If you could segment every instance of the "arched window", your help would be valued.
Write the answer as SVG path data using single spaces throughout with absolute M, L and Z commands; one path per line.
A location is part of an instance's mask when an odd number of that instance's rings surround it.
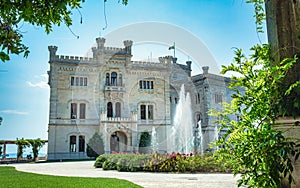
M 116 117 L 121 117 L 121 105 L 118 101 L 115 106 L 116 112 Z
M 70 138 L 70 152 L 76 152 L 76 136 L 75 135 L 71 135 Z
M 121 83 L 123 82 L 122 78 L 122 74 L 119 74 L 119 80 L 118 85 L 120 86 L 124 85 Z
M 81 135 L 79 137 L 79 152 L 85 152 L 85 136 Z
M 110 84 L 109 79 L 110 81 L 110 74 L 108 73 L 106 73 L 106 80 L 105 85 L 109 86 Z
M 112 72 L 111 75 L 111 84 L 112 86 L 116 86 L 117 84 L 117 73 L 116 72 Z
M 111 102 L 108 102 L 107 105 L 107 117 L 113 117 L 113 106 Z

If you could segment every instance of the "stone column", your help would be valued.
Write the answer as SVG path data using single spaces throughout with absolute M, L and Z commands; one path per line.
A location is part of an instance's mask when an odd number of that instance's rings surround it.
M 6 142 L 4 140 L 3 149 L 2 156 L 2 160 L 5 160 L 6 158 Z

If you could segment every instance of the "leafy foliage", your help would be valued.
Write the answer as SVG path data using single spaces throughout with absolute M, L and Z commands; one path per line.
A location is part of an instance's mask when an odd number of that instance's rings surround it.
M 256 22 L 256 28 L 257 32 L 263 33 L 264 32 L 263 29 L 263 24 L 266 18 L 266 16 L 264 8 L 265 0 L 249 0 L 245 1 L 248 3 L 252 3 L 254 6 L 254 14 L 255 12 L 254 16 L 256 21 L 255 24 Z
M 151 136 L 149 132 L 142 132 L 141 135 L 139 145 L 139 152 L 142 153 L 148 153 L 147 148 L 147 147 L 151 146 Z
M 279 187 L 282 180 L 287 176 L 291 184 L 293 167 L 292 164 L 292 158 L 298 159 L 299 153 L 299 145 L 295 144 L 294 140 L 288 139 L 283 136 L 283 132 L 274 128 L 276 119 L 282 114 L 282 110 L 289 110 L 287 109 L 282 109 L 282 100 L 288 92 L 284 91 L 281 86 L 284 81 L 289 69 L 296 63 L 296 58 L 286 58 L 277 66 L 271 66 L 270 49 L 269 45 L 257 45 L 250 49 L 254 52 L 249 58 L 246 58 L 239 49 L 235 51 L 234 63 L 223 67 L 222 73 L 233 72 L 238 76 L 233 76 L 229 88 L 235 91 L 231 105 L 225 104 L 222 112 L 214 112 L 214 115 L 218 117 L 217 124 L 221 125 L 221 129 L 227 130 L 225 135 L 217 141 L 216 145 L 226 147 L 220 149 L 216 152 L 216 156 L 223 160 L 232 161 L 234 174 L 242 173 L 239 182 L 239 186 L 244 184 L 250 187 Z M 239 114 L 240 121 L 231 120 L 230 115 Z M 289 91 L 296 88 L 293 84 L 288 90 Z
M 33 161 L 35 161 L 37 159 L 39 150 L 40 150 L 40 148 L 44 146 L 45 142 L 45 141 L 40 139 L 40 138 L 36 139 L 29 139 L 28 141 L 32 148 L 33 156 Z
M 64 24 L 68 27 L 72 25 L 72 10 L 76 9 L 81 8 L 81 4 L 85 2 L 85 0 L 66 0 L 58 1 L 38 0 L 34 1 L 30 0 L 0 0 L 0 5 L 0 60 L 4 62 L 10 59 L 10 54 L 22 54 L 23 52 L 24 57 L 27 57 L 29 53 L 29 49 L 23 42 L 22 26 L 25 22 L 34 26 L 39 26 L 45 28 L 45 32 L 48 34 L 51 32 L 54 25 L 61 26 L 59 25 Z M 123 4 L 127 6 L 128 0 L 122 0 Z
M 110 170 L 127 171 L 134 172 L 139 171 L 162 172 L 230 172 L 231 170 L 230 164 L 223 161 L 218 161 L 213 158 L 212 154 L 201 155 L 195 154 L 182 154 L 178 153 L 166 154 L 168 153 L 162 154 L 158 153 L 148 154 L 121 154 L 108 154 L 100 155 L 97 159 L 94 165 L 97 168 L 103 168 L 103 170 Z
M 87 156 L 90 157 L 95 157 L 95 158 L 104 153 L 104 143 L 102 138 L 101 135 L 100 135 L 96 132 L 95 132 L 91 139 L 89 141 L 87 145 Z
M 23 151 L 26 147 L 30 146 L 30 145 L 29 141 L 22 138 L 23 139 L 17 139 L 15 143 L 18 147 L 17 150 L 17 159 L 20 159 L 22 156 L 24 151 Z

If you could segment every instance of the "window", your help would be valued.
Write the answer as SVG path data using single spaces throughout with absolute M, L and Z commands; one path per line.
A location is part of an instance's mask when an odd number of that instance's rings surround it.
M 141 79 L 139 82 L 139 88 L 142 89 L 143 89 L 143 81 Z
M 79 152 L 85 152 L 85 136 L 81 135 L 79 137 Z
M 140 80 L 139 83 L 139 88 L 141 89 L 148 90 L 152 89 L 150 90 L 154 89 L 154 85 L 153 81 L 147 80 Z
M 175 103 L 176 105 L 178 101 L 177 100 L 179 99 L 175 98 Z
M 85 119 L 86 117 L 86 104 L 84 103 L 80 103 L 79 106 L 79 119 Z M 78 118 L 77 107 L 77 103 L 71 103 L 71 119 L 76 119 Z
M 84 86 L 87 86 L 87 78 L 85 76 L 84 81 Z
M 110 74 L 108 73 L 106 73 L 106 80 L 105 85 L 108 86 L 110 85 L 110 81 L 109 83 L 110 78 Z
M 77 103 L 71 103 L 71 119 L 76 119 L 77 117 Z
M 141 119 L 146 119 L 146 105 L 141 105 L 141 110 L 140 108 L 141 115 Z
M 116 72 L 112 72 L 111 75 L 111 85 L 113 86 L 117 86 L 117 73 Z
M 80 86 L 83 86 L 83 77 L 80 77 Z
M 199 104 L 200 102 L 200 94 L 198 92 L 196 96 L 195 95 L 196 99 L 196 104 Z
M 80 103 L 80 113 L 79 118 L 81 119 L 85 119 L 86 105 L 85 103 Z
M 155 116 L 153 116 L 154 114 L 154 109 L 153 105 L 147 105 L 144 104 L 140 105 L 140 118 L 143 120 L 149 119 L 151 120 L 155 119 L 153 117 Z
M 71 76 L 71 86 L 74 86 L 74 81 L 75 81 L 73 76 L 72 78 Z
M 107 117 L 113 117 L 113 107 L 111 102 L 108 102 L 107 105 Z
M 148 105 L 148 119 L 153 119 L 153 105 Z
M 79 77 L 76 77 L 75 80 L 75 86 L 79 86 Z
M 72 76 L 71 79 L 71 86 L 87 86 L 87 77 L 76 77 Z
M 222 95 L 220 94 L 215 94 L 215 103 L 221 103 L 222 101 Z
M 118 101 L 115 106 L 116 106 L 115 110 L 116 108 L 116 117 L 121 117 L 121 105 Z
M 70 152 L 76 152 L 76 136 L 75 135 L 71 135 L 70 138 Z

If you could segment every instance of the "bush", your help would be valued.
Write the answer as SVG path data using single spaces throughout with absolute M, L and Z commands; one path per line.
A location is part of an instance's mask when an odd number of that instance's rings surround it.
M 139 145 L 139 152 L 142 153 L 148 153 L 149 151 L 148 152 L 148 147 L 152 146 L 151 145 L 151 139 L 152 139 L 150 134 L 148 133 L 150 132 L 142 132 L 141 135 Z
M 99 155 L 101 156 L 97 157 L 95 164 L 94 162 L 94 167 L 97 168 L 102 168 L 104 162 L 108 159 L 110 155 L 108 154 L 102 154 L 104 155 Z
M 103 168 L 103 170 L 110 170 L 127 171 L 134 172 L 138 171 L 161 172 L 175 172 L 179 173 L 188 172 L 231 172 L 231 166 L 226 161 L 216 160 L 212 154 L 201 155 L 195 154 L 187 154 L 174 153 L 170 154 L 164 153 L 166 154 L 153 153 L 155 154 L 108 154 L 100 155 L 97 159 L 94 165 L 97 168 Z

